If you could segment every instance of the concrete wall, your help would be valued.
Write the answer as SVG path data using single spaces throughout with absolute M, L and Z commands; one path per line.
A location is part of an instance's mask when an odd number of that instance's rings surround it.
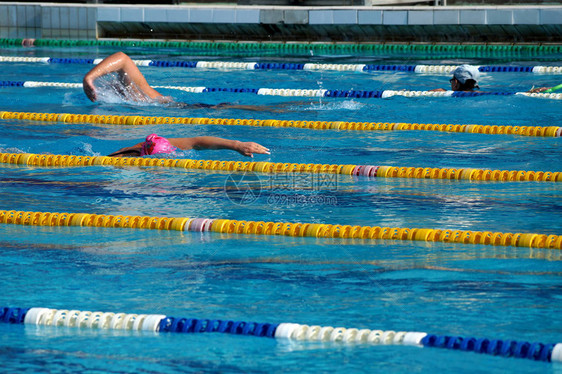
M 80 4 L 0 3 L 0 38 L 43 38 L 66 39 L 121 38 L 203 40 L 338 41 L 357 42 L 539 42 L 562 43 L 562 6 L 454 7 L 313 7 L 203 6 L 151 6 Z
M 0 3 L 0 38 L 32 38 L 65 39 L 95 39 L 97 36 L 97 7 L 93 6 L 79 5 L 68 5 L 58 4 L 54 5 L 36 4 L 14 3 Z

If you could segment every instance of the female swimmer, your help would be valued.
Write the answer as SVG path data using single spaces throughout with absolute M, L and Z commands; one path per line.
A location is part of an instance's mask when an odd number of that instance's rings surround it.
M 134 157 L 166 153 L 171 153 L 177 149 L 185 150 L 196 149 L 228 149 L 236 151 L 245 156 L 253 157 L 253 153 L 260 154 L 270 154 L 269 149 L 259 144 L 252 142 L 243 142 L 215 137 L 207 136 L 184 138 L 171 138 L 167 139 L 154 134 L 148 135 L 145 141 L 132 146 L 123 148 L 108 155 L 115 157 Z

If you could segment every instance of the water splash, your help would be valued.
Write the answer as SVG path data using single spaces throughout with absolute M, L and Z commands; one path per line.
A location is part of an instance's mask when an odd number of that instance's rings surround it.
M 321 102 L 315 103 L 311 103 L 309 107 L 302 109 L 308 111 L 321 111 L 344 110 L 358 110 L 364 107 L 366 104 L 358 102 L 354 100 L 346 100 L 344 101 L 333 102 L 325 103 Z
M 98 102 L 105 104 L 118 104 L 125 103 L 144 106 L 160 105 L 159 102 L 149 97 L 139 89 L 136 85 L 132 83 L 128 85 L 124 84 L 115 74 L 109 74 L 96 80 L 96 91 Z
M 82 103 L 82 94 L 78 94 L 75 92 L 66 92 L 63 97 L 62 106 L 65 107 L 76 106 Z
M 26 152 L 16 147 L 4 147 L 0 146 L 0 153 L 26 153 Z
M 176 159 L 187 158 L 192 159 L 196 159 L 198 158 L 197 153 L 198 152 L 192 149 L 190 150 L 184 150 L 176 149 L 176 150 L 170 153 L 160 153 L 152 155 L 147 155 L 142 157 L 151 158 L 155 158 Z
M 76 155 L 94 156 L 98 156 L 102 155 L 98 152 L 94 152 L 92 144 L 84 142 L 80 142 L 80 143 L 81 144 L 76 146 L 71 149 L 69 154 Z

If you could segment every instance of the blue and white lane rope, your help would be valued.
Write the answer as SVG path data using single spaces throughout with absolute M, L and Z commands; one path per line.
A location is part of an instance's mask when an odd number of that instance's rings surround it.
M 389 98 L 394 96 L 413 97 L 465 97 L 488 96 L 492 95 L 501 96 L 508 96 L 519 95 L 531 97 L 562 100 L 562 93 L 540 93 L 518 92 L 483 92 L 475 91 L 471 92 L 453 91 L 421 91 L 399 90 L 378 90 L 374 91 L 362 90 L 337 90 L 315 89 L 283 89 L 261 88 L 224 88 L 202 87 L 162 86 L 157 85 L 153 88 L 180 90 L 185 92 L 194 93 L 226 92 L 237 93 L 244 93 L 271 96 L 302 97 L 326 97 L 349 98 Z M 27 88 L 46 87 L 73 88 L 82 88 L 82 83 L 36 82 L 38 81 L 0 81 L 0 87 L 23 87 Z
M 132 60 L 138 66 L 176 67 L 233 70 L 294 70 L 317 71 L 398 71 L 431 74 L 451 74 L 458 65 L 398 65 L 376 64 L 327 64 L 313 63 L 245 62 L 203 61 L 177 61 L 155 60 Z M 486 66 L 477 66 L 480 72 L 515 72 L 545 74 L 562 74 L 562 66 L 520 66 L 498 65 L 488 65 Z M 102 59 L 35 57 L 22 57 L 0 56 L 0 62 L 16 62 L 66 64 L 99 64 Z
M 42 308 L 25 308 L 3 307 L 0 311 L 0 323 L 72 327 L 86 329 L 107 329 L 137 331 L 196 333 L 215 332 L 301 341 L 322 342 L 363 343 L 378 345 L 404 345 L 440 348 L 473 352 L 497 356 L 523 358 L 539 361 L 562 362 L 562 343 L 548 344 L 532 342 L 440 335 L 418 332 L 390 331 L 324 326 L 313 326 L 291 323 L 274 324 L 238 321 L 171 317 L 159 314 L 130 314 Z

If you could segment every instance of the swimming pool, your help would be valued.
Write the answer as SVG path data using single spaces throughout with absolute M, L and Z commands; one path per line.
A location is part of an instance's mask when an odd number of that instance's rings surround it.
M 1 225 L 4 266 L 0 272 L 4 287 L 2 305 L 150 314 L 277 323 L 282 322 L 401 331 L 426 331 L 440 334 L 559 343 L 562 327 L 555 317 L 560 307 L 560 250 L 391 240 L 328 239 L 149 230 Z M 175 217 L 199 217 L 281 222 L 297 222 L 555 234 L 562 232 L 559 182 L 501 182 L 336 176 L 323 184 L 292 174 L 256 174 L 255 199 L 241 201 L 230 183 L 235 173 L 157 168 L 102 167 L 48 168 L 2 165 L 1 210 L 68 212 Z M 382 369 L 393 372 L 438 370 L 496 372 L 559 371 L 557 364 L 437 349 L 383 345 L 299 342 L 222 334 L 177 334 L 2 325 L 1 354 L 8 370 L 58 371 L 257 372 L 276 370 L 367 372 Z M 4 120 L 0 121 L 1 152 L 49 153 L 88 156 L 104 155 L 138 141 L 153 132 L 167 137 L 209 135 L 259 142 L 273 150 L 271 156 L 255 155 L 254 161 L 560 171 L 560 138 L 421 131 L 343 131 L 219 125 L 154 125 L 132 126 Z M 183 101 L 211 103 L 228 102 L 256 105 L 288 105 L 286 112 L 199 109 L 190 111 L 151 105 L 141 106 L 113 101 L 92 105 L 79 89 L 2 87 L 0 111 L 323 121 L 351 121 L 536 126 L 559 126 L 562 113 L 560 101 L 517 96 L 443 97 L 393 97 L 388 99 L 279 97 L 223 92 L 194 94 L 170 90 L 165 92 Z M 141 69 L 152 84 L 184 86 L 370 90 L 391 89 L 425 90 L 448 86 L 448 75 L 416 74 L 410 72 L 258 71 L 145 67 Z M 90 65 L 11 63 L 3 65 L 2 80 L 19 81 L 80 82 Z M 506 72 L 483 74 L 481 87 L 496 91 L 524 91 L 533 86 L 556 86 L 561 76 Z M 428 56 L 359 57 L 334 55 L 261 57 L 262 61 L 296 61 L 334 63 L 428 63 Z M 78 49 L 2 47 L 2 55 L 103 57 L 114 50 L 82 47 Z M 189 151 L 174 157 L 247 161 L 242 156 L 226 151 Z M 125 51 L 141 58 L 198 60 L 198 56 L 170 56 L 161 51 L 137 48 Z M 499 61 L 480 58 L 465 58 L 430 62 L 492 64 Z M 513 60 L 512 65 L 545 65 L 538 55 L 536 59 Z M 233 56 L 216 57 L 229 62 Z

